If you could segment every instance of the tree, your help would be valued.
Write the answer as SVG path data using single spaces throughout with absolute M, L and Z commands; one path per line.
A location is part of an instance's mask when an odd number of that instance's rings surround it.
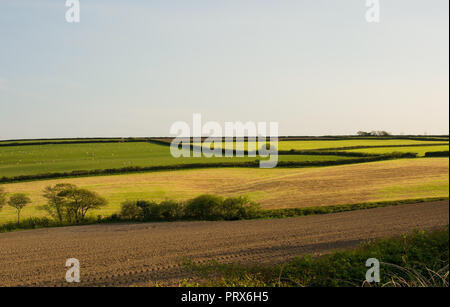
M 18 217 L 18 225 L 20 222 L 20 214 L 23 208 L 30 203 L 31 203 L 31 199 L 29 197 L 22 193 L 16 193 L 18 194 L 13 194 L 10 198 L 8 202 L 9 206 L 10 206 L 16 209 Z
M 107 202 L 106 200 L 95 192 L 90 191 L 85 189 L 75 188 L 72 188 L 64 190 L 57 195 L 64 198 L 64 205 L 68 221 L 78 223 L 84 221 L 86 215 L 89 210 L 96 209 L 106 206 Z
M 370 132 L 370 135 L 375 136 L 390 136 L 390 133 L 389 133 L 385 131 L 374 131 Z
M 5 204 L 6 202 L 6 194 L 3 188 L 0 187 L 0 211 Z
M 371 133 L 363 131 L 359 131 L 358 130 L 357 135 L 362 136 L 370 136 L 371 134 Z
M 66 204 L 67 204 L 66 198 L 61 195 L 68 190 L 72 190 L 78 188 L 74 185 L 65 183 L 61 183 L 53 186 L 48 186 L 44 189 L 43 193 L 43 197 L 49 201 L 47 203 L 39 208 L 48 212 L 50 216 L 57 220 L 61 225 L 67 216 L 67 208 Z

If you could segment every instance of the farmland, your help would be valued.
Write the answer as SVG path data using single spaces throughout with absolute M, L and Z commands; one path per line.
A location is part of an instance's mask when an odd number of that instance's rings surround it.
M 184 200 L 205 193 L 227 196 L 236 195 L 247 195 L 267 209 L 303 207 L 344 204 L 371 201 L 448 196 L 448 180 L 449 160 L 445 158 L 435 158 L 431 159 L 408 159 L 318 168 L 285 168 L 265 169 L 221 168 L 193 170 L 184 170 L 95 177 L 72 178 L 7 184 L 2 186 L 10 193 L 19 192 L 29 194 L 34 204 L 23 210 L 23 217 L 44 216 L 44 212 L 36 209 L 38 205 L 43 204 L 42 191 L 46 186 L 62 182 L 72 183 L 97 192 L 107 198 L 109 206 L 92 214 L 107 215 L 118 212 L 120 203 L 127 199 L 145 199 L 160 200 L 169 199 Z M 5 207 L 0 214 L 0 222 L 16 219 L 12 208 Z
M 196 264 L 206 264 L 210 261 L 216 261 L 220 263 L 262 264 L 271 265 L 292 260 L 299 255 L 328 253 L 332 251 L 355 247 L 364 240 L 388 237 L 412 231 L 417 228 L 426 229 L 448 225 L 448 201 L 338 213 L 325 215 L 273 220 L 263 220 L 220 222 L 187 222 L 136 224 L 98 225 L 58 228 L 0 234 L 0 276 L 4 277 L 1 282 L 7 286 L 67 286 L 63 278 L 66 269 L 64 265 L 66 257 L 75 255 L 83 265 L 81 282 L 81 286 L 131 286 L 180 285 L 182 281 L 193 277 L 192 273 L 182 265 L 187 258 Z M 351 282 L 361 285 L 364 279 L 364 273 Z M 347 267 L 351 264 L 363 265 L 365 261 L 346 263 Z
M 21 175 L 31 175 L 43 173 L 62 172 L 68 172 L 78 170 L 88 170 L 118 168 L 133 166 L 138 166 L 142 167 L 193 164 L 240 162 L 254 161 L 259 158 L 245 157 L 240 158 L 236 157 L 230 158 L 225 157 L 199 158 L 192 157 L 188 158 L 183 157 L 175 158 L 170 155 L 169 147 L 160 145 L 143 142 L 144 143 L 106 143 L 82 144 L 36 145 L 22 146 L 0 147 L 0 177 L 9 177 Z M 295 161 L 299 162 L 316 161 L 332 161 L 345 159 L 345 157 L 331 156 L 294 156 L 282 156 L 279 161 Z
M 7 265 L 0 268 L 0 274 L 10 276 L 4 281 L 9 285 L 60 285 L 58 264 L 63 254 L 69 251 L 78 254 L 86 267 L 92 269 L 82 285 L 175 285 L 193 276 L 182 268 L 182 258 L 187 257 L 199 265 L 211 260 L 223 263 L 271 264 L 289 261 L 296 255 L 306 253 L 321 254 L 344 248 L 354 247 L 365 240 L 400 234 L 418 228 L 429 229 L 448 225 L 448 200 L 418 203 L 428 198 L 447 199 L 449 195 L 449 159 L 445 157 L 435 158 L 424 158 L 425 153 L 448 151 L 448 142 L 443 138 L 423 138 L 417 139 L 344 138 L 340 139 L 283 139 L 278 142 L 280 166 L 272 169 L 259 169 L 256 163 L 243 167 L 238 163 L 255 162 L 265 159 L 260 157 L 187 157 L 175 158 L 170 155 L 169 139 L 153 141 L 148 139 L 132 140 L 108 139 L 16 141 L 0 142 L 0 179 L 31 175 L 56 174 L 52 178 L 17 180 L 0 184 L 9 196 L 15 193 L 24 193 L 32 202 L 22 210 L 21 219 L 49 217 L 41 207 L 48 201 L 43 197 L 43 188 L 60 183 L 69 183 L 96 193 L 106 199 L 107 206 L 89 212 L 88 217 L 97 224 L 103 218 L 120 215 L 121 205 L 125 200 L 136 201 L 145 200 L 159 202 L 169 200 L 185 203 L 198 195 L 209 194 L 225 197 L 244 196 L 267 212 L 271 210 L 324 208 L 376 202 L 397 201 L 407 203 L 395 206 L 362 210 L 363 205 L 352 212 L 331 213 L 320 216 L 309 216 L 280 219 L 267 219 L 227 222 L 188 222 L 127 224 L 113 224 L 70 227 L 0 234 L 0 262 Z M 27 266 L 30 255 L 26 253 L 26 249 L 39 250 L 32 257 L 46 260 L 39 265 L 46 273 L 37 278 Z M 12 207 L 5 205 L 0 212 L 0 226 L 7 224 L 16 225 L 17 215 Z M 64 172 L 118 169 L 117 173 L 100 172 L 94 175 L 61 176 Z M 78 246 L 75 250 L 64 243 L 68 238 Z M 236 149 L 236 144 L 222 143 L 222 147 Z M 391 155 L 396 152 L 418 154 L 413 156 Z M 137 171 L 127 172 L 127 167 L 143 167 Z M 163 170 L 151 169 L 160 166 L 175 167 Z M 98 276 L 108 276 L 107 280 L 100 281 Z M 56 247 L 61 253 L 51 254 Z M 244 150 L 248 149 L 248 142 L 244 142 Z M 153 246 L 151 251 L 145 246 Z
M 291 151 L 289 150 L 303 151 L 310 150 L 308 151 L 334 149 L 341 149 L 359 147 L 384 147 L 395 146 L 404 149 L 413 148 L 417 146 L 431 147 L 441 145 L 448 145 L 448 140 L 428 138 L 415 140 L 416 139 L 379 139 L 352 138 L 348 139 L 328 139 L 324 140 L 318 139 L 310 140 L 306 139 L 302 140 L 297 140 L 281 139 L 276 145 L 279 151 Z M 244 150 L 249 150 L 251 151 L 260 148 L 263 144 L 256 142 L 241 141 L 239 142 L 215 142 L 215 148 L 220 148 Z M 198 146 L 202 145 L 199 143 L 194 143 L 194 145 Z
M 448 143 L 448 142 L 429 140 L 426 141 L 422 140 L 400 139 L 387 139 L 383 140 L 377 139 L 372 140 L 364 139 L 348 139 L 346 140 L 330 140 L 322 141 L 318 140 L 310 141 L 285 141 L 279 142 L 278 149 L 281 150 L 319 150 L 339 148 L 353 147 L 390 146 L 415 146 L 419 145 L 442 144 Z
M 428 152 L 449 151 L 449 145 L 438 145 L 436 146 L 421 146 L 399 147 L 391 147 L 369 148 L 363 148 L 359 149 L 343 150 L 346 152 L 354 152 L 372 154 L 389 154 L 395 152 L 404 152 L 402 153 L 408 152 L 417 153 L 418 156 L 422 157 Z

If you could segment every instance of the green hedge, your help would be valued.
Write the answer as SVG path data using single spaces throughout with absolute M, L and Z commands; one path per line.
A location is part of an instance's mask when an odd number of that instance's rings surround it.
M 210 221 L 251 219 L 259 217 L 261 212 L 259 204 L 252 202 L 247 197 L 233 197 L 225 198 L 213 195 L 201 195 L 186 202 L 179 202 L 167 200 L 160 203 L 142 200 L 132 201 L 126 201 L 122 203 L 120 216 L 123 220 L 144 222 L 161 221 L 192 220 L 205 220 Z
M 425 157 L 449 157 L 449 151 L 441 151 L 437 152 L 427 152 L 425 153 Z

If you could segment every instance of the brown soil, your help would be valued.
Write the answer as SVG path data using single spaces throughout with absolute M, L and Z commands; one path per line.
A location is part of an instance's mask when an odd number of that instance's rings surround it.
M 180 265 L 186 258 L 200 264 L 214 259 L 220 262 L 259 263 L 279 263 L 307 253 L 320 254 L 343 248 L 354 247 L 364 240 L 396 235 L 416 229 L 428 229 L 448 225 L 449 221 L 449 201 L 416 204 L 332 214 L 283 219 L 227 222 L 188 222 L 100 225 L 46 229 L 0 234 L 0 286 L 69 286 L 65 281 L 65 263 L 67 258 L 78 258 L 81 264 L 81 285 L 94 286 L 169 285 L 175 285 L 182 280 L 193 277 Z

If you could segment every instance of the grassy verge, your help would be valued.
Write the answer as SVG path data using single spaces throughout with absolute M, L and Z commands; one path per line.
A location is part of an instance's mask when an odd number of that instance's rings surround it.
M 193 283 L 184 282 L 182 286 L 254 287 L 352 287 L 367 286 L 408 287 L 449 287 L 449 230 L 448 226 L 444 229 L 436 230 L 428 232 L 418 231 L 400 237 L 366 242 L 356 249 L 336 252 L 331 254 L 317 257 L 305 256 L 283 264 L 274 266 L 222 264 L 216 262 L 204 265 L 197 265 L 186 261 L 185 265 L 203 282 Z M 380 262 L 380 282 L 370 284 L 364 281 L 368 269 L 365 265 L 368 258 L 377 258 Z
M 189 221 L 207 220 L 211 221 L 226 220 L 255 219 L 264 219 L 298 217 L 312 215 L 327 214 L 359 210 L 379 208 L 393 206 L 436 201 L 448 200 L 448 197 L 432 198 L 425 198 L 391 201 L 369 202 L 354 204 L 317 207 L 263 210 L 257 207 L 249 206 L 245 200 L 243 201 L 244 208 L 241 208 L 239 202 L 233 205 L 229 200 L 239 200 L 243 198 L 233 198 L 223 199 L 215 196 L 203 195 L 184 203 L 183 202 L 165 201 L 159 204 L 145 201 L 127 202 L 125 203 L 140 204 L 146 204 L 145 208 L 141 205 L 138 212 L 135 208 L 128 208 L 128 216 L 123 216 L 116 214 L 106 217 L 99 216 L 95 217 L 89 217 L 83 222 L 78 224 L 70 223 L 60 223 L 46 217 L 37 218 L 27 218 L 22 220 L 19 224 L 16 222 L 8 222 L 0 225 L 0 233 L 41 228 L 85 225 L 115 223 L 158 222 Z M 191 208 L 188 212 L 185 208 L 194 201 L 198 199 L 196 208 Z M 211 205 L 211 198 L 216 201 Z M 201 200 L 206 198 L 206 202 Z M 198 208 L 201 208 L 200 213 Z

